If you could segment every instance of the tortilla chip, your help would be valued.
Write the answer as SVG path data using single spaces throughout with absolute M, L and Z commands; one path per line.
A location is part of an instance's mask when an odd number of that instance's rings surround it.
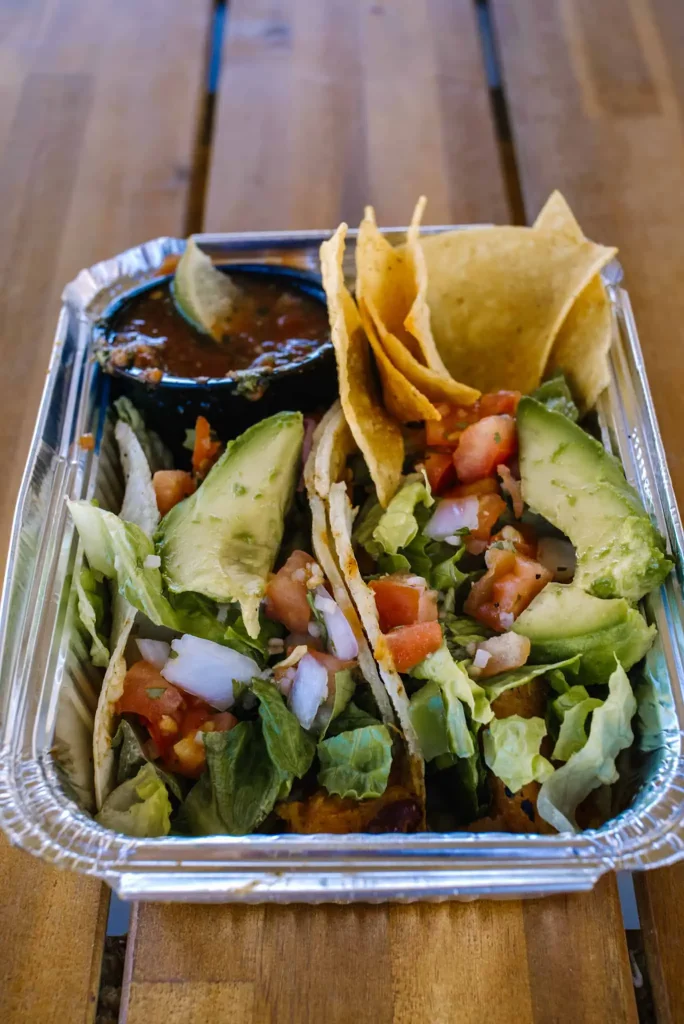
M 386 507 L 399 486 L 404 458 L 403 440 L 399 426 L 388 414 L 378 400 L 372 370 L 368 346 L 356 305 L 345 285 L 342 266 L 347 225 L 342 223 L 331 239 L 322 244 L 320 252 L 322 276 L 327 299 L 332 338 L 337 360 L 341 403 L 350 430 L 365 459 L 382 505 Z
M 560 370 L 565 374 L 581 412 L 585 412 L 594 406 L 598 397 L 610 381 L 609 355 L 613 331 L 613 318 L 611 305 L 600 275 L 596 275 L 576 298 L 561 327 L 552 348 L 545 371 L 546 376 Z M 554 191 L 535 221 L 534 228 L 542 232 L 562 234 L 575 244 L 583 242 L 586 238 L 562 194 Z
M 426 408 L 425 402 L 416 401 L 415 393 L 428 399 L 469 406 L 480 396 L 476 390 L 453 380 L 439 357 L 430 329 L 429 311 L 424 294 L 427 288 L 424 261 L 418 240 L 420 217 L 424 203 L 418 202 L 409 234 L 409 243 L 400 250 L 395 249 L 378 231 L 372 206 L 367 208 L 359 230 L 356 251 L 357 276 L 356 295 L 365 329 L 372 341 L 369 323 L 374 327 L 375 335 L 396 372 L 391 375 L 393 393 L 400 396 L 405 410 L 404 422 L 411 422 L 407 417 L 412 406 L 416 412 Z M 415 307 L 420 336 L 416 339 L 405 327 L 405 318 L 410 317 Z M 417 295 L 416 268 L 416 250 L 420 253 L 423 293 L 422 299 Z M 413 420 L 441 418 L 435 409 L 430 415 L 413 416 Z
M 574 243 L 565 235 L 521 227 L 471 228 L 432 236 L 421 240 L 428 276 L 428 296 L 433 334 L 438 348 L 452 375 L 485 392 L 505 389 L 529 392 L 540 384 L 552 347 L 561 326 L 578 295 L 614 255 L 616 250 L 585 241 Z
M 382 386 L 384 404 L 390 413 L 402 423 L 411 423 L 426 420 L 441 420 L 441 414 L 424 394 L 415 387 L 396 367 L 387 354 L 378 336 L 375 324 L 362 299 L 359 310 L 363 326 L 374 353 Z

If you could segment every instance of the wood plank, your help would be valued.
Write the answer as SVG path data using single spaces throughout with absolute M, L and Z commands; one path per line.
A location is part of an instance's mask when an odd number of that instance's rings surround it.
M 658 1024 L 677 1024 L 684 1019 L 684 982 L 682 978 L 682 965 L 684 961 L 684 930 L 681 919 L 684 894 L 684 864 L 680 863 L 674 867 L 647 873 L 635 873 L 634 880 L 646 957 L 648 973 L 658 1014 Z
M 208 230 L 327 227 L 344 217 L 355 224 L 366 201 L 375 203 L 381 223 L 404 223 L 420 190 L 430 197 L 429 221 L 509 219 L 471 3 L 421 0 L 388 3 L 234 0 L 231 9 L 205 222 Z M 124 1020 L 129 1024 L 205 1021 L 220 1007 L 224 1019 L 258 1024 L 273 1020 L 412 1022 L 552 1022 L 635 1021 L 636 1016 L 615 880 L 609 877 L 592 894 L 529 902 L 363 907 L 170 907 L 139 905 L 128 949 Z M 573 985 L 570 999 L 567 984 L 570 969 Z
M 0 0 L 0 232 L 3 242 L 0 258 L 1 380 L 0 468 L 5 485 L 0 496 L 0 557 L 3 561 L 16 493 L 27 452 L 64 284 L 81 268 L 154 235 L 183 231 L 212 1 L 138 0 L 36 0 L 30 3 Z M 94 1014 L 109 893 L 94 880 L 55 871 L 0 841 L 0 931 L 6 942 L 0 967 L 0 1019 L 4 1021 L 91 1021 Z
M 207 230 L 245 230 L 332 227 L 343 218 L 356 225 L 366 202 L 374 202 L 381 223 L 406 223 L 421 190 L 428 195 L 427 222 L 473 221 L 484 216 L 505 222 L 508 218 L 472 5 L 464 0 L 374 0 L 236 0 L 230 5 L 220 96 L 218 101 L 205 225 Z
M 532 217 L 553 187 L 562 188 L 587 233 L 601 242 L 618 244 L 635 313 L 651 386 L 676 491 L 680 502 L 684 499 L 684 462 L 681 420 L 681 396 L 684 380 L 684 295 L 681 288 L 681 269 L 684 251 L 684 6 L 667 0 L 633 0 L 629 4 L 604 3 L 600 20 L 590 0 L 490 0 L 494 15 L 525 202 Z M 660 1021 L 684 1020 L 684 980 L 681 970 L 684 924 L 677 910 L 684 899 L 684 870 L 680 867 L 645 874 L 636 880 L 647 958 Z

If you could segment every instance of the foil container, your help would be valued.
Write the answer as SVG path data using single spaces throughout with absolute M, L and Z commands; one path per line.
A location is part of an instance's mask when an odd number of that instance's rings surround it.
M 53 864 L 104 879 L 124 900 L 290 902 L 421 900 L 521 897 L 590 889 L 605 871 L 661 867 L 684 857 L 684 762 L 682 755 L 684 640 L 682 621 L 683 533 L 652 403 L 628 295 L 621 287 L 619 266 L 613 263 L 604 274 L 614 312 L 611 384 L 597 408 L 604 443 L 621 458 L 627 475 L 666 538 L 677 567 L 665 584 L 645 601 L 644 612 L 658 627 L 658 640 L 647 658 L 638 696 L 638 770 L 632 772 L 629 807 L 602 827 L 575 835 L 432 833 L 407 835 L 271 836 L 133 839 L 104 829 L 87 816 L 94 806 L 92 771 L 92 727 L 103 670 L 92 668 L 75 609 L 75 593 L 70 583 L 82 557 L 64 498 L 97 497 L 103 507 L 118 510 L 122 496 L 122 478 L 107 412 L 109 381 L 91 354 L 93 326 L 112 301 L 132 287 L 157 277 L 165 258 L 182 252 L 182 240 L 162 237 L 83 271 L 65 290 L 50 365 L 14 519 L 0 617 L 0 825 L 15 844 Z M 202 248 L 220 262 L 276 263 L 319 272 L 318 248 L 329 232 L 198 236 Z M 355 233 L 350 231 L 345 268 L 352 277 Z M 95 449 L 84 450 L 78 439 L 92 432 Z M 403 241 L 405 228 L 386 232 L 391 241 Z

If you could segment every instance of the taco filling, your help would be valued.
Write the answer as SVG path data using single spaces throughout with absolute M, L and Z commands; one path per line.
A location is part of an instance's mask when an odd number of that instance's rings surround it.
M 419 828 L 423 820 L 422 796 L 411 780 L 401 737 L 358 619 L 333 560 L 327 537 L 319 530 L 313 538 L 310 506 L 300 482 L 306 426 L 300 413 L 282 413 L 262 421 L 225 446 L 213 437 L 206 421 L 196 423 L 191 471 L 162 468 L 152 475 L 141 445 L 121 419 L 116 428 L 135 448 L 135 460 L 120 446 L 129 477 L 121 517 L 86 502 L 69 503 L 92 574 L 111 580 L 121 611 L 119 631 L 101 695 L 95 746 L 99 822 L 134 835 L 245 833 L 255 831 L 404 831 Z M 336 578 L 330 581 L 311 546 L 318 548 Z

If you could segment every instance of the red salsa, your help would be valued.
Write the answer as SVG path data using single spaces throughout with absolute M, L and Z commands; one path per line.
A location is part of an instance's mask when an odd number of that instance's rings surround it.
M 165 373 L 177 377 L 198 379 L 231 377 L 238 371 L 251 370 L 269 372 L 277 368 L 301 362 L 330 339 L 326 307 L 321 301 L 298 289 L 283 287 L 282 280 L 270 280 L 255 274 L 231 274 L 241 293 L 225 326 L 223 341 L 217 342 L 194 329 L 175 307 L 170 281 L 136 295 L 113 314 L 107 333 L 108 363 L 115 367 L 140 369 L 151 383 L 159 382 Z

